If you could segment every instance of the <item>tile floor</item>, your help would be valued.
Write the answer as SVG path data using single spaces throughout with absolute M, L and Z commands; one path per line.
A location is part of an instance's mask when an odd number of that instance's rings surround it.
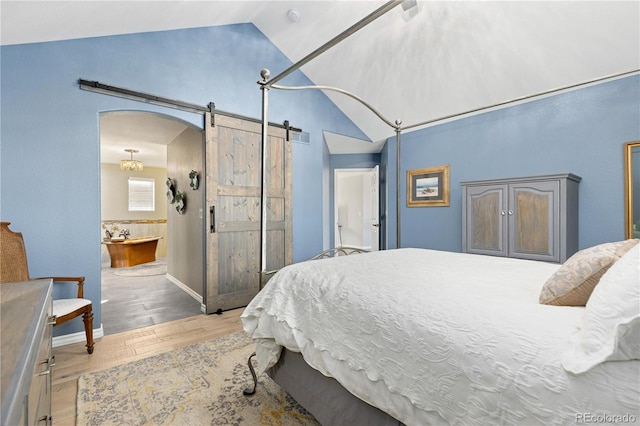
M 200 303 L 170 281 L 163 275 L 127 277 L 119 276 L 114 273 L 118 270 L 107 266 L 102 268 L 102 323 L 105 335 L 109 335 L 135 329 L 181 319 L 202 314 Z M 166 262 L 166 259 L 158 259 L 157 262 Z

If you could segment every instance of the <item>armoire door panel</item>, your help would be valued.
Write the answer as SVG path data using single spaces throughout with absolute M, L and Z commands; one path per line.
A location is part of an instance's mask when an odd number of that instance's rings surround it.
M 549 254 L 549 243 L 551 239 L 552 223 L 552 219 L 549 214 L 550 202 L 547 195 L 539 195 L 531 193 L 521 192 L 516 195 L 515 220 L 514 219 L 515 235 L 515 246 L 513 250 L 532 253 L 542 253 Z
M 507 250 L 504 241 L 504 236 L 506 220 L 504 213 L 505 197 L 505 187 L 501 186 L 493 186 L 495 187 L 475 188 L 470 188 L 466 196 L 466 203 L 469 214 L 466 219 L 466 251 L 472 253 L 480 254 L 505 255 Z
M 501 245 L 500 230 L 500 211 L 499 194 L 495 191 L 480 196 L 472 197 L 473 207 L 473 223 L 479 225 L 473 228 L 473 248 L 479 248 L 499 250 Z
M 514 184 L 510 186 L 509 205 L 509 233 L 510 237 L 509 248 L 509 256 L 522 258 L 555 261 L 559 261 L 559 240 L 558 236 L 559 222 L 559 191 L 560 187 L 558 180 L 548 182 L 538 182 L 533 186 L 525 183 L 521 184 Z

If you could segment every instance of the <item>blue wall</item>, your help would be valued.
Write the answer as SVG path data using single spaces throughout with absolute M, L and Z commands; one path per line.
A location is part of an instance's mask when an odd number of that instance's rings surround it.
M 84 78 L 203 105 L 213 101 L 219 109 L 256 117 L 260 117 L 259 69 L 267 67 L 274 76 L 292 63 L 251 24 L 236 25 L 1 47 L 0 220 L 12 222 L 12 229 L 23 232 L 27 242 L 31 276 L 84 274 L 87 278 L 86 294 L 94 303 L 96 327 L 100 322 L 100 202 L 99 113 L 114 110 L 142 110 L 168 114 L 202 127 L 202 118 L 198 115 L 79 90 L 76 79 Z M 406 133 L 402 141 L 401 190 L 402 245 L 459 251 L 461 247 L 461 198 L 459 181 L 565 172 L 572 172 L 584 178 L 580 185 L 580 247 L 624 238 L 622 143 L 640 139 L 640 76 L 634 76 Z M 310 133 L 311 144 L 294 144 L 294 261 L 305 259 L 323 250 L 328 240 L 329 158 L 321 136 L 323 130 L 363 139 L 368 139 L 319 91 L 285 92 L 270 90 L 270 122 L 288 121 Z M 406 169 L 451 164 L 451 207 L 405 208 Z M 387 246 L 395 246 L 395 141 L 391 139 L 381 154 L 381 175 L 387 200 Z M 309 84 L 307 77 L 297 72 L 283 80 L 282 84 Z M 56 328 L 56 336 L 83 329 L 76 321 Z
M 274 76 L 292 63 L 251 24 L 137 34 L 1 47 L 1 84 L 0 219 L 12 223 L 11 229 L 23 232 L 27 245 L 31 276 L 62 275 L 86 275 L 87 281 L 85 295 L 93 301 L 96 328 L 101 322 L 100 291 L 100 180 L 99 113 L 113 110 L 140 110 L 157 112 L 177 117 L 202 128 L 202 116 L 80 90 L 77 83 L 78 77 L 202 105 L 214 101 L 218 109 L 260 118 L 261 94 L 257 84 L 260 68 L 269 68 Z M 286 119 L 310 134 L 310 145 L 294 144 L 293 160 L 294 192 L 294 261 L 305 259 L 323 250 L 322 220 L 323 202 L 323 129 L 366 140 L 362 132 L 319 91 L 287 92 L 271 90 L 269 120 L 281 123 Z M 74 321 L 55 328 L 56 335 L 82 331 L 81 321 Z M 299 71 L 283 80 L 283 84 L 310 84 L 309 80 Z M 72 296 L 72 289 L 56 289 L 53 297 Z
M 640 139 L 640 76 L 636 75 L 461 119 L 402 135 L 401 148 L 401 246 L 406 247 L 422 247 L 461 252 L 461 181 L 526 176 L 570 172 L 582 177 L 579 192 L 579 247 L 583 248 L 604 242 L 624 239 L 623 143 Z M 450 207 L 434 207 L 406 208 L 406 170 L 450 164 L 451 178 Z M 382 159 L 394 167 L 387 172 L 395 176 L 395 160 Z M 395 149 L 395 140 L 390 140 L 384 155 Z

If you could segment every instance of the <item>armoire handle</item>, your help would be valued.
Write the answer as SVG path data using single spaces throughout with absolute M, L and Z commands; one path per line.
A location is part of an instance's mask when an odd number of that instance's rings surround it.
M 210 233 L 215 233 L 215 206 L 210 206 Z

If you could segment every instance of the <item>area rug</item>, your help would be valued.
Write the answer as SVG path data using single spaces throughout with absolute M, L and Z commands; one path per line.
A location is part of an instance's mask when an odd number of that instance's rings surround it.
M 118 276 L 133 277 L 141 277 L 148 276 L 163 275 L 167 273 L 167 269 L 166 262 L 162 262 L 156 261 L 130 267 L 123 268 L 119 268 L 113 273 Z
M 77 425 L 125 425 L 130 426 L 153 425 L 249 425 L 320 425 L 317 421 L 289 395 L 265 375 L 260 376 L 256 394 L 246 397 L 242 391 L 253 384 L 247 365 L 248 357 L 255 349 L 249 336 L 243 331 L 138 361 L 83 375 L 78 380 L 77 413 Z

